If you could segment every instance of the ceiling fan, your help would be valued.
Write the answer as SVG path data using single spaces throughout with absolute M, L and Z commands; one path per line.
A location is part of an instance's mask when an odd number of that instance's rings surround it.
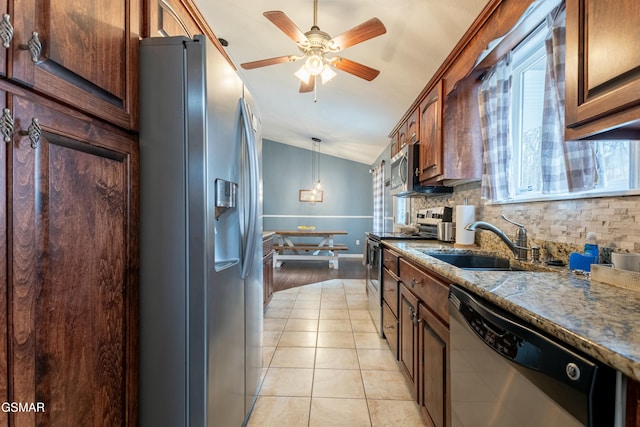
M 333 68 L 344 71 L 360 78 L 370 81 L 378 76 L 379 71 L 354 61 L 333 54 L 357 44 L 386 33 L 386 28 L 378 18 L 373 18 L 333 38 L 325 32 L 321 31 L 317 24 L 317 0 L 314 0 L 314 15 L 313 26 L 304 34 L 289 17 L 283 11 L 267 11 L 262 14 L 282 31 L 298 45 L 301 55 L 289 55 L 249 62 L 240 65 L 246 70 L 287 62 L 305 61 L 303 65 L 295 74 L 301 81 L 300 93 L 314 91 L 317 75 L 321 78 L 323 84 L 332 79 L 336 74 Z

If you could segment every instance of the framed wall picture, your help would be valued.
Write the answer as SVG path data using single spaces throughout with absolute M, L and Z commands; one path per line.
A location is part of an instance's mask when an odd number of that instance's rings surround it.
M 315 195 L 312 190 L 299 190 L 299 201 L 302 202 L 322 202 L 323 200 L 323 192 L 321 191 L 317 191 L 316 190 Z

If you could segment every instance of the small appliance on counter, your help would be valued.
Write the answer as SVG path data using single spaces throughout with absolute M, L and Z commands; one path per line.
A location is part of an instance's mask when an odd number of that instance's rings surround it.
M 422 209 L 417 212 L 417 222 L 420 228 L 431 233 L 437 237 L 437 240 L 445 242 L 451 242 L 455 239 L 454 230 L 454 223 L 452 222 L 453 210 L 451 207 L 433 207 L 435 208 Z

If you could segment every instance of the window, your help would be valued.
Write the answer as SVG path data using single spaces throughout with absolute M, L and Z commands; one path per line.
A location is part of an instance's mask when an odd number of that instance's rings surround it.
M 592 144 L 592 149 L 595 154 L 597 181 L 595 188 L 589 190 L 571 193 L 567 191 L 553 192 L 543 195 L 542 182 L 542 130 L 547 59 L 544 39 L 547 33 L 546 25 L 542 25 L 513 50 L 511 67 L 512 73 L 510 119 L 510 149 L 511 155 L 508 167 L 508 174 L 512 189 L 511 200 L 520 201 L 531 199 L 555 199 L 624 194 L 640 189 L 638 178 L 640 159 L 640 141 L 618 140 L 585 141 L 580 144 Z

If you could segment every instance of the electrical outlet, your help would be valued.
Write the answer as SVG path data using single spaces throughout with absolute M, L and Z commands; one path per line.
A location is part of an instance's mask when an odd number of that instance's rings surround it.
M 356 245 L 359 246 L 360 244 L 360 240 L 356 240 Z

